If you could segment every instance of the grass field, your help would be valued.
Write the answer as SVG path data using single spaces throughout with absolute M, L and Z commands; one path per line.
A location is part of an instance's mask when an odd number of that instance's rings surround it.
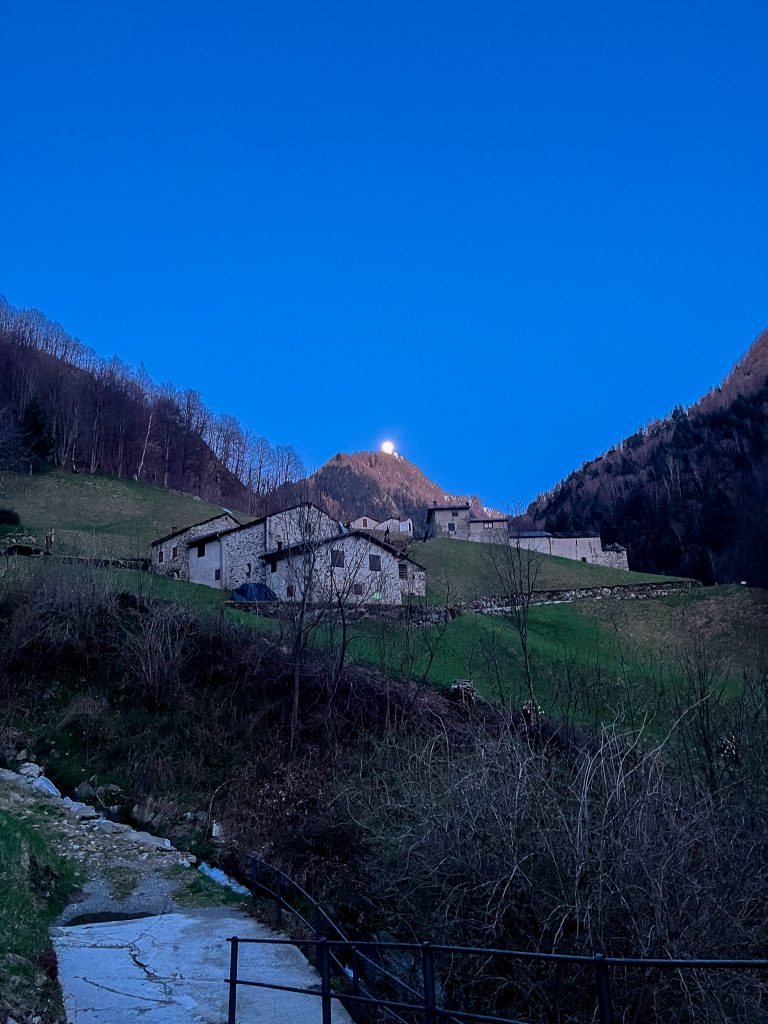
M 41 960 L 49 946 L 49 927 L 66 903 L 69 895 L 78 885 L 74 867 L 55 852 L 50 837 L 50 808 L 42 803 L 26 818 L 19 817 L 18 810 L 0 809 L 0 1012 L 4 1004 L 17 1010 L 34 1008 L 50 1020 L 59 1018 L 61 1013 L 60 992 L 52 978 L 41 970 Z
M 147 557 L 150 542 L 157 537 L 166 534 L 175 526 L 181 528 L 209 518 L 221 512 L 221 507 L 209 504 L 189 495 L 130 480 L 98 475 L 74 474 L 60 469 L 30 477 L 7 473 L 0 474 L 0 507 L 11 508 L 19 514 L 23 528 L 35 535 L 41 544 L 48 529 L 55 528 L 55 551 L 60 554 L 80 554 L 97 557 Z
M 462 601 L 469 601 L 499 593 L 501 588 L 498 574 L 494 564 L 494 550 L 492 546 L 473 542 L 449 539 L 433 539 L 424 544 L 415 544 L 408 550 L 411 557 L 427 569 L 427 582 L 428 598 L 432 603 L 441 604 Z M 541 555 L 537 590 L 626 585 L 658 581 L 667 582 L 672 578 L 609 568 L 553 556 Z

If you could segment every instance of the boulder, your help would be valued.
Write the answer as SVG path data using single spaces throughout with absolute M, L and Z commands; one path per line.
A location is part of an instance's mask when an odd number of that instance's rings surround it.
M 24 762 L 18 767 L 18 772 L 29 781 L 33 781 L 43 774 L 43 769 L 38 765 L 32 762 Z
M 61 793 L 53 783 L 43 775 L 39 775 L 32 783 L 33 788 L 50 796 L 61 797 Z

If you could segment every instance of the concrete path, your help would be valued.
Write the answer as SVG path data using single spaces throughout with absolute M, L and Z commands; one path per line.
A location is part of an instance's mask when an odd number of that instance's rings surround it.
M 222 1024 L 227 1020 L 229 957 L 228 936 L 256 938 L 281 937 L 238 910 L 218 907 L 136 919 L 56 928 L 52 934 L 68 1021 L 72 1024 Z M 238 1024 L 319 1024 L 322 1018 L 319 997 L 242 987 L 238 988 Z M 319 976 L 294 946 L 241 945 L 239 975 L 249 979 L 319 990 Z M 334 1001 L 332 1019 L 335 1024 L 352 1024 L 342 1007 Z

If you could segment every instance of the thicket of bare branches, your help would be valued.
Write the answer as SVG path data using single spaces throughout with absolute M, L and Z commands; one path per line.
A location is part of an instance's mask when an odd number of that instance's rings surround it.
M 190 389 L 179 391 L 171 384 L 155 384 L 142 366 L 137 371 L 116 358 L 103 359 L 37 310 L 16 310 L 0 297 L 0 469 L 13 469 L 19 464 L 18 425 L 26 409 L 34 399 L 47 417 L 52 438 L 52 464 L 93 473 L 102 471 L 193 492 L 206 499 L 233 504 L 247 512 L 278 487 L 299 480 L 305 469 L 292 446 L 276 445 L 244 428 L 233 416 L 216 414 L 206 407 L 199 393 Z

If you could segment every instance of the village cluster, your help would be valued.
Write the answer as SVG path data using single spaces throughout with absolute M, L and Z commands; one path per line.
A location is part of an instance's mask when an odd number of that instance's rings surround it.
M 342 524 L 312 502 L 304 502 L 242 524 L 229 511 L 152 541 L 151 566 L 154 573 L 233 592 L 248 585 L 255 599 L 293 602 L 400 605 L 411 596 L 420 597 L 426 594 L 426 569 L 407 553 L 411 548 L 399 542 L 413 540 L 414 530 L 412 519 L 379 521 L 366 514 Z M 599 537 L 556 537 L 544 531 L 512 532 L 509 518 L 473 516 L 469 502 L 434 504 L 426 510 L 427 536 L 488 543 L 510 542 L 548 554 L 627 569 L 626 551 L 618 546 L 602 547 Z

